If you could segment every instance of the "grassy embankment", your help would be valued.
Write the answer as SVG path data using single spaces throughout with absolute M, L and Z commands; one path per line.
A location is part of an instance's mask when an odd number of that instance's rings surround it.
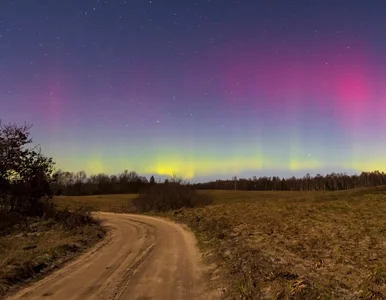
M 253 192 L 231 191 L 208 191 L 202 192 L 214 197 L 214 204 L 206 207 L 187 209 L 167 213 L 166 216 L 190 226 L 196 234 L 200 247 L 203 251 L 206 262 L 214 265 L 212 276 L 213 282 L 225 287 L 225 296 L 238 299 L 386 299 L 386 187 L 334 192 Z M 85 203 L 98 209 L 109 211 L 118 210 L 119 204 L 135 196 L 112 195 L 77 198 L 72 198 L 71 203 Z
M 81 210 L 72 213 L 65 211 L 57 212 L 54 218 L 45 218 L 47 219 L 36 218 L 22 219 L 22 221 L 1 234 L 0 239 L 0 299 L 13 292 L 24 285 L 33 281 L 41 278 L 59 267 L 101 240 L 105 233 L 98 220 L 91 218 L 87 211 Z

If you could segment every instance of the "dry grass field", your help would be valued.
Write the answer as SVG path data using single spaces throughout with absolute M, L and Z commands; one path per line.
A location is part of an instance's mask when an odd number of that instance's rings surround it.
M 98 224 L 90 224 L 73 228 L 64 227 L 57 223 L 51 220 L 30 220 L 30 222 L 22 227 L 13 229 L 12 233 L 1 237 L 0 240 L 0 299 L 8 293 L 30 282 L 40 278 L 61 266 L 64 263 L 72 259 L 77 255 L 96 243 L 104 236 L 104 232 Z
M 230 298 L 245 299 L 386 299 L 386 188 L 376 188 L 337 192 L 235 192 L 211 191 L 217 205 L 175 212 L 171 217 L 190 226 L 198 236 L 201 248 L 205 250 L 208 263 L 212 262 L 219 267 L 213 271 L 212 278 L 217 277 L 225 288 L 225 292 Z
M 130 201 L 139 195 L 133 194 L 116 194 L 112 195 L 104 195 L 82 196 L 59 196 L 54 198 L 54 202 L 58 207 L 63 208 L 67 208 L 72 209 L 76 208 L 83 207 L 89 208 L 96 211 L 113 212 L 121 212 L 124 210 L 126 211 L 130 206 Z
M 207 263 L 213 266 L 211 276 L 214 284 L 224 287 L 225 297 L 236 299 L 386 299 L 386 187 L 379 188 L 332 192 L 304 192 L 204 191 L 200 192 L 213 196 L 214 204 L 206 207 L 187 209 L 167 213 L 166 216 L 188 225 L 195 232 Z M 69 199 L 62 197 L 58 200 L 59 205 L 71 204 L 86 204 L 97 209 L 109 211 L 120 210 L 120 206 L 134 197 L 130 195 L 113 195 L 109 196 L 77 197 Z

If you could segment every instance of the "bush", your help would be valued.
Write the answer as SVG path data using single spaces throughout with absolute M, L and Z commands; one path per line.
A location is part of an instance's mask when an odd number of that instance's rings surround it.
M 67 209 L 61 210 L 56 211 L 54 218 L 57 222 L 67 229 L 72 229 L 84 226 L 85 225 L 100 224 L 99 220 L 94 218 L 91 213 L 91 210 L 87 208 L 83 207 L 82 207 L 74 211 L 71 211 Z
M 154 185 L 134 199 L 132 203 L 135 208 L 138 212 L 157 211 L 165 211 L 183 208 L 194 207 L 211 204 L 212 203 L 212 199 L 205 195 L 200 194 L 195 190 L 189 186 L 181 185 L 177 183 L 170 183 L 166 184 L 160 184 Z

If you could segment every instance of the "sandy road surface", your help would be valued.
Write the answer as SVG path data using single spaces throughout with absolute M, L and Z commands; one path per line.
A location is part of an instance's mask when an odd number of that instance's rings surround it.
M 196 248 L 194 236 L 188 231 L 176 224 L 166 220 L 146 216 L 103 213 L 97 214 L 111 230 L 107 238 L 103 242 L 68 265 L 44 279 L 18 293 L 9 299 L 53 299 L 57 300 L 86 299 L 131 299 L 135 300 L 172 299 L 207 299 L 200 267 L 200 258 Z

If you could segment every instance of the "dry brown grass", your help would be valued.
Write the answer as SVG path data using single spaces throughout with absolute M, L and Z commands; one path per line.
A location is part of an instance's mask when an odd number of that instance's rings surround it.
M 254 202 L 264 200 L 264 201 L 271 200 L 275 200 L 275 201 L 280 199 L 284 200 L 291 199 L 308 199 L 316 197 L 326 193 L 327 192 L 304 191 L 243 191 L 221 190 L 206 190 L 204 191 L 199 191 L 199 192 L 212 197 L 215 203 L 216 204 L 241 203 Z
M 188 224 L 197 234 L 201 247 L 207 254 L 207 262 L 213 262 L 218 266 L 218 270 L 214 271 L 213 277 L 222 274 L 219 279 L 226 288 L 225 297 L 238 299 L 386 299 L 386 188 L 376 188 L 337 192 L 250 192 L 216 191 L 204 192 L 215 197 L 216 205 L 200 208 L 188 209 L 168 215 L 176 220 Z
M 232 299 L 386 299 L 386 187 L 333 192 L 266 191 L 262 192 L 248 191 L 204 191 L 200 192 L 213 197 L 214 205 L 204 207 L 185 209 L 167 213 L 168 217 L 188 225 L 194 230 L 207 262 L 215 266 L 211 275 L 215 283 L 224 287 L 224 297 Z M 122 204 L 129 206 L 126 202 L 133 199 L 134 195 L 106 195 L 108 196 L 74 197 L 68 202 L 68 197 L 59 199 L 65 205 L 74 202 L 82 204 L 87 203 L 97 210 L 111 211 L 119 210 Z
M 137 194 L 115 194 L 111 195 L 104 195 L 82 196 L 60 196 L 54 197 L 54 202 L 58 207 L 63 208 L 75 209 L 81 207 L 86 207 L 91 209 L 95 211 L 114 212 L 123 212 L 131 209 L 131 202 L 134 198 L 138 196 Z
M 37 219 L 31 219 L 21 228 L 18 226 L 12 229 L 11 233 L 0 237 L 0 299 L 6 295 L 15 291 L 20 287 L 49 273 L 99 241 L 104 235 L 104 231 L 97 221 L 84 220 L 88 217 L 84 213 L 80 212 L 70 216 L 60 215 L 58 220 L 51 219 L 47 220 Z

